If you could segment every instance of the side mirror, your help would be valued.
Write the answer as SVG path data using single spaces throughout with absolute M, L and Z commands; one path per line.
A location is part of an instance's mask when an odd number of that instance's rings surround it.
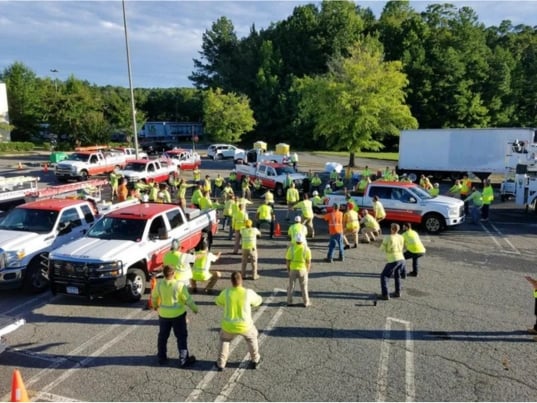
M 417 203 L 417 202 L 416 198 L 412 197 L 409 198 L 409 203 L 415 203 L 413 204 Z
M 71 227 L 70 222 L 64 222 L 59 224 L 58 229 L 59 235 L 67 234 L 67 233 L 71 232 Z

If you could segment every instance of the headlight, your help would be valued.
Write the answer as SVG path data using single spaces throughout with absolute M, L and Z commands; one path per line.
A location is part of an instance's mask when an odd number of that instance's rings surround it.
M 14 251 L 7 251 L 2 254 L 2 258 L 0 259 L 1 265 L 2 263 L 4 268 L 5 267 L 18 266 L 20 260 L 22 260 L 25 256 L 25 251 L 23 248 L 22 250 Z
M 113 262 L 108 262 L 95 265 L 92 269 L 92 275 L 97 278 L 117 277 L 121 276 L 123 271 L 122 268 L 122 261 L 115 261 Z
M 451 207 L 450 209 L 449 207 L 448 214 L 450 216 L 458 216 L 459 214 L 459 208 L 457 207 Z
M 77 171 L 77 167 L 75 166 L 71 166 L 71 171 L 76 173 Z

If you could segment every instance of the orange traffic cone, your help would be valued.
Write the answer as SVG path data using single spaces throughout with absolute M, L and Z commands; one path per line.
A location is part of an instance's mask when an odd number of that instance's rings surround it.
M 19 161 L 17 168 L 20 170 L 24 169 L 24 168 L 21 162 Z
M 279 222 L 276 222 L 274 233 L 274 236 L 278 237 L 281 236 L 281 227 Z
M 152 293 L 156 285 L 156 277 L 152 276 L 150 282 L 150 292 L 149 297 L 147 303 L 146 309 L 150 310 L 154 308 L 152 302 Z
M 44 174 L 45 173 L 49 172 L 48 171 L 48 165 L 46 162 L 43 167 Z
M 11 402 L 28 402 L 30 401 L 25 387 L 19 370 L 15 369 L 13 373 L 12 380 Z

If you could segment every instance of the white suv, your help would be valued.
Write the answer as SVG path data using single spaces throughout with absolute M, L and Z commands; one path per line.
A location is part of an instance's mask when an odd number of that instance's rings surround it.
M 209 157 L 215 160 L 219 160 L 229 158 L 234 158 L 236 153 L 243 153 L 244 150 L 229 144 L 213 144 L 208 147 L 207 153 L 208 157 Z

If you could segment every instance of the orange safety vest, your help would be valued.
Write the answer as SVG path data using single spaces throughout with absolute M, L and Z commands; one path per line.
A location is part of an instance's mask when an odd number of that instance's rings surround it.
M 343 213 L 340 211 L 334 211 L 328 214 L 324 217 L 327 217 L 329 232 L 330 235 L 341 234 L 343 233 Z

